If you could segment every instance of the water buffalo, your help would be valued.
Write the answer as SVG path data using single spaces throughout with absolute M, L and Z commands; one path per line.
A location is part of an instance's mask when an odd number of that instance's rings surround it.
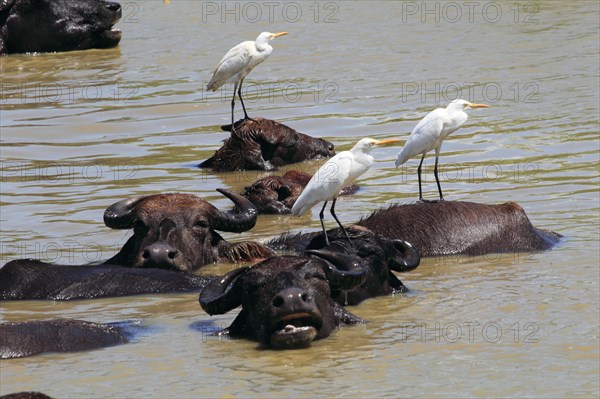
M 54 319 L 54 320 L 0 323 L 0 359 L 25 357 L 46 352 L 67 352 L 88 350 L 128 343 L 133 333 L 123 325 L 117 324 L 100 324 L 80 320 Z
M 38 392 L 29 391 L 25 391 L 23 392 L 18 392 L 0 396 L 0 399 L 52 399 L 51 397 L 42 393 Z
M 392 239 L 399 239 L 408 241 L 418 250 L 421 257 L 465 254 L 474 256 L 492 253 L 527 252 L 538 251 L 550 249 L 557 244 L 562 236 L 557 233 L 536 228 L 532 225 L 524 211 L 518 204 L 512 202 L 496 205 L 492 205 L 454 201 L 440 201 L 436 202 L 419 202 L 412 204 L 396 204 L 375 211 L 370 215 L 356 222 L 354 226 L 368 229 L 377 234 Z M 291 235 L 285 234 L 267 243 L 269 247 L 281 251 L 287 250 L 299 253 L 306 249 L 313 238 L 322 232 L 310 232 Z M 337 234 L 337 229 L 332 229 L 327 234 Z
M 353 226 L 348 229 L 350 243 L 340 229 L 332 229 L 327 232 L 331 244 L 327 245 L 322 232 L 306 233 L 291 235 L 284 235 L 270 241 L 267 245 L 278 250 L 295 252 L 301 254 L 307 251 L 324 250 L 356 257 L 360 259 L 366 270 L 365 282 L 349 291 L 332 290 L 332 298 L 341 305 L 356 305 L 369 298 L 409 291 L 393 272 L 407 272 L 416 268 L 420 262 L 420 256 L 417 250 L 408 242 L 398 239 L 390 239 L 359 226 Z
M 413 204 L 395 205 L 377 211 L 355 223 L 389 238 L 399 238 L 411 242 L 419 251 L 422 257 L 459 254 L 480 255 L 491 253 L 526 252 L 546 250 L 556 245 L 562 236 L 557 233 L 535 228 L 531 223 L 522 207 L 513 202 L 493 205 L 454 201 L 438 201 L 436 202 L 418 202 Z
M 120 4 L 116 2 L 93 0 L 1 0 L 0 5 L 0 55 L 15 53 L 68 51 L 95 48 L 108 48 L 116 46 L 121 38 L 121 30 L 111 28 L 120 19 L 122 11 Z
M 175 269 L 183 271 L 193 271 L 208 263 L 223 261 L 237 262 L 243 260 L 252 261 L 273 255 L 272 251 L 263 245 L 255 242 L 228 243 L 214 230 L 233 232 L 245 232 L 255 225 L 257 217 L 256 207 L 241 195 L 220 188 L 218 191 L 230 199 L 236 206 L 237 212 L 223 212 L 197 196 L 185 194 L 161 194 L 146 196 L 138 196 L 120 201 L 107 208 L 104 214 L 104 221 L 107 226 L 116 229 L 134 229 L 134 234 L 117 254 L 104 263 L 125 266 Z
M 243 195 L 254 204 L 260 214 L 289 214 L 294 203 L 313 175 L 296 170 L 287 171 L 283 176 L 267 176 L 259 179 L 250 186 L 245 188 Z M 354 185 L 349 185 L 341 190 L 340 195 L 348 195 L 356 193 L 358 186 Z
M 120 201 L 107 208 L 104 214 L 105 225 L 118 229 L 134 229 L 133 235 L 116 255 L 100 265 L 70 266 L 50 264 L 30 259 L 14 260 L 0 268 L 0 300 L 21 299 L 46 299 L 63 300 L 156 293 L 194 291 L 204 287 L 210 277 L 193 275 L 189 273 L 208 263 L 223 261 L 254 261 L 275 255 L 270 248 L 255 242 L 228 243 L 215 230 L 241 232 L 248 230 L 254 226 L 257 216 L 256 210 L 250 202 L 239 194 L 220 189 L 221 193 L 231 199 L 237 208 L 237 212 L 223 212 L 199 197 L 185 194 L 164 194 L 134 197 Z
M 365 229 L 353 228 L 348 229 L 350 243 L 339 228 L 328 234 L 330 244 L 326 245 L 325 236 L 319 232 L 307 245 L 308 252 L 325 249 L 332 252 L 346 254 L 358 257 L 366 269 L 366 277 L 364 282 L 351 290 L 332 290 L 332 298 L 337 302 L 343 305 L 356 305 L 369 298 L 409 291 L 393 272 L 407 272 L 416 268 L 420 262 L 420 255 L 416 249 L 411 243 L 398 239 L 390 239 Z
M 331 290 L 344 290 L 351 289 L 363 283 L 366 277 L 366 269 L 359 259 L 348 255 L 322 250 L 318 251 L 307 251 L 307 256 L 285 256 L 273 257 L 251 267 L 243 267 L 232 271 L 220 279 L 215 279 L 204 288 L 198 298 L 203 309 L 210 315 L 223 314 L 241 305 L 242 309 L 231 325 L 223 332 L 235 337 L 243 337 L 255 340 L 264 346 L 279 348 L 299 348 L 308 346 L 314 340 L 328 337 L 339 324 L 354 324 L 364 322 L 360 318 L 348 312 L 331 298 Z
M 210 158 L 198 165 L 202 168 L 211 168 L 218 171 L 265 170 L 275 170 L 280 166 L 315 158 L 331 156 L 335 154 L 333 144 L 322 139 L 308 136 L 275 121 L 261 118 L 245 119 L 235 122 L 235 130 L 229 138 L 225 140 L 223 146 Z M 231 125 L 221 127 L 224 131 L 231 131 Z
M 0 300 L 21 300 L 30 299 L 63 300 L 85 299 L 134 295 L 142 294 L 198 291 L 214 278 L 210 276 L 200 276 L 190 273 L 159 269 L 151 269 L 133 268 L 110 265 L 92 265 L 70 266 L 51 264 L 31 259 L 23 259 L 9 262 L 0 268 Z

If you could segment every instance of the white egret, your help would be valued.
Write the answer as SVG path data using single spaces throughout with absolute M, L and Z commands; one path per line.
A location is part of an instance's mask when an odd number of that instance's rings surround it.
M 418 174 L 419 190 L 419 200 L 423 201 L 421 182 L 421 169 L 423 161 L 427 152 L 435 149 L 435 159 L 434 174 L 438 188 L 440 200 L 444 200 L 438 176 L 438 163 L 439 155 L 443 141 L 446 137 L 461 127 L 468 120 L 468 115 L 465 111 L 466 108 L 488 108 L 488 105 L 472 103 L 462 99 L 455 99 L 445 108 L 438 108 L 426 115 L 417 125 L 413 130 L 401 151 L 398 154 L 395 164 L 397 167 L 416 155 L 422 154 L 421 160 L 417 170 Z
M 319 215 L 327 246 L 329 242 L 324 224 L 324 211 L 328 201 L 333 200 L 330 211 L 332 215 L 342 230 L 349 242 L 350 242 L 347 232 L 335 214 L 335 204 L 341 189 L 350 184 L 357 178 L 368 170 L 375 160 L 370 153 L 373 146 L 380 146 L 398 142 L 396 139 L 380 140 L 369 138 L 362 138 L 351 150 L 340 152 L 320 167 L 310 180 L 292 207 L 292 213 L 298 216 L 302 215 L 320 201 L 325 201 Z
M 272 32 L 262 32 L 255 41 L 245 41 L 230 49 L 221 60 L 214 72 L 212 77 L 207 86 L 207 90 L 215 91 L 226 83 L 234 83 L 234 88 L 233 97 L 231 103 L 231 113 L 232 133 L 234 130 L 234 111 L 236 91 L 240 99 L 244 111 L 245 119 L 249 119 L 243 100 L 241 92 L 243 82 L 245 77 L 259 64 L 266 60 L 274 49 L 268 42 L 289 32 L 270 33 Z

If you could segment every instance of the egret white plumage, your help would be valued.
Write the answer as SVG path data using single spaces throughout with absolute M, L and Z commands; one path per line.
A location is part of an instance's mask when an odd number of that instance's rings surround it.
M 335 204 L 341 189 L 351 183 L 370 168 L 374 161 L 373 157 L 370 153 L 373 146 L 381 146 L 398 142 L 396 139 L 380 140 L 369 138 L 363 138 L 355 144 L 351 150 L 338 153 L 319 168 L 310 180 L 292 207 L 292 211 L 294 215 L 300 216 L 319 202 L 325 201 L 319 215 L 327 246 L 329 242 L 324 224 L 324 211 L 328 201 L 333 200 L 330 211 L 332 215 L 342 230 L 349 242 L 350 242 L 347 232 L 335 214 Z
M 230 49 L 221 60 L 214 72 L 207 86 L 207 90 L 215 91 L 226 83 L 234 83 L 234 88 L 233 97 L 231 103 L 231 113 L 232 133 L 234 130 L 234 111 L 236 91 L 243 108 L 245 119 L 249 119 L 243 100 L 241 92 L 243 82 L 245 77 L 258 65 L 267 59 L 273 50 L 273 47 L 269 45 L 269 41 L 274 39 L 280 36 L 288 34 L 288 32 L 270 33 L 272 32 L 262 32 L 255 41 L 245 41 Z
M 423 161 L 427 152 L 435 149 L 435 159 L 434 174 L 438 188 L 439 194 L 439 199 L 444 200 L 438 176 L 438 161 L 441 148 L 444 139 L 449 135 L 460 128 L 468 119 L 468 115 L 464 110 L 468 108 L 488 108 L 488 105 L 472 103 L 462 99 L 455 99 L 445 108 L 438 108 L 426 115 L 417 125 L 413 130 L 401 151 L 398 154 L 395 164 L 397 167 L 416 155 L 422 154 L 421 160 L 417 170 L 418 174 L 419 190 L 419 200 L 423 201 L 421 182 L 421 169 Z

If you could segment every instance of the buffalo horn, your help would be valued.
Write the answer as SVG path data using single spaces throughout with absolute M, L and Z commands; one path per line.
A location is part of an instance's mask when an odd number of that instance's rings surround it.
M 237 212 L 224 212 L 217 210 L 212 219 L 212 228 L 220 231 L 235 232 L 240 233 L 249 230 L 254 227 L 258 215 L 257 210 L 253 204 L 244 197 L 236 193 L 223 189 L 218 189 L 216 190 L 231 200 L 237 206 Z
M 391 257 L 388 266 L 393 270 L 399 272 L 406 272 L 414 269 L 420 264 L 420 255 L 417 249 L 410 243 L 406 241 L 398 239 L 392 240 L 393 247 L 400 253 Z
M 135 214 L 133 211 L 134 206 L 142 199 L 146 197 L 141 195 L 122 200 L 112 205 L 105 210 L 104 215 L 104 222 L 107 227 L 114 229 L 128 229 L 132 227 L 135 219 Z
M 199 296 L 199 302 L 202 308 L 210 315 L 223 314 L 235 308 L 241 304 L 241 290 L 235 283 L 239 276 L 243 275 L 250 267 L 243 267 L 234 270 L 228 273 L 221 278 L 216 278 L 209 283 L 201 292 Z
M 314 255 L 325 260 L 323 267 L 332 288 L 339 290 L 347 290 L 352 289 L 364 283 L 367 277 L 367 269 L 359 258 L 357 257 L 326 250 L 308 250 L 304 253 Z

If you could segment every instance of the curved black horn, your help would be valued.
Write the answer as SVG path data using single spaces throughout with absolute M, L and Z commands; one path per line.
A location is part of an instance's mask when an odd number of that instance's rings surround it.
M 343 290 L 348 290 L 356 287 L 364 283 L 367 277 L 367 269 L 360 259 L 357 257 L 326 250 L 308 250 L 304 253 L 314 255 L 327 261 L 322 263 L 332 289 Z
M 237 212 L 224 212 L 217 210 L 212 219 L 212 228 L 216 230 L 240 233 L 249 230 L 255 226 L 258 214 L 257 210 L 253 204 L 246 198 L 236 193 L 223 189 L 218 189 L 216 190 L 231 200 L 237 206 Z
M 115 203 L 106 209 L 104 213 L 104 222 L 107 227 L 114 229 L 128 229 L 132 227 L 136 215 L 133 212 L 133 207 L 142 199 L 147 196 L 141 195 L 139 196 L 135 196 Z
M 406 272 L 414 269 L 420 264 L 420 255 L 417 249 L 410 243 L 406 241 L 397 239 L 391 241 L 392 245 L 395 250 L 395 254 L 390 259 L 388 265 L 392 270 L 399 272 Z
M 241 290 L 237 288 L 235 283 L 239 276 L 243 275 L 250 267 L 243 267 L 234 270 L 228 273 L 221 278 L 216 278 L 209 283 L 201 292 L 199 296 L 199 302 L 202 308 L 210 315 L 223 314 L 235 308 L 241 304 Z

